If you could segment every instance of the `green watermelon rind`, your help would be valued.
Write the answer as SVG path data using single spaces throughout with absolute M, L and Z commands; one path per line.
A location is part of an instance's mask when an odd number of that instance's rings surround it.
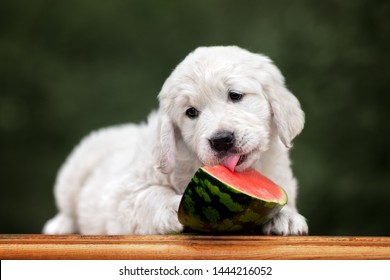
M 185 227 L 195 231 L 204 232 L 239 232 L 246 231 L 258 228 L 267 222 L 287 204 L 287 196 L 284 190 L 280 188 L 284 195 L 279 202 L 263 200 L 245 193 L 241 192 L 222 182 L 204 169 L 199 169 L 193 177 L 186 189 L 183 195 L 178 211 L 178 219 Z

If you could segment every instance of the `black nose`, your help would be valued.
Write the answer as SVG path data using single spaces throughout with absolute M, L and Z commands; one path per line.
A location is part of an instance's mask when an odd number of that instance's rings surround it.
M 209 140 L 212 149 L 218 152 L 228 151 L 229 150 L 233 147 L 235 142 L 235 138 L 233 133 L 228 131 L 224 131 L 216 134 L 210 139 Z

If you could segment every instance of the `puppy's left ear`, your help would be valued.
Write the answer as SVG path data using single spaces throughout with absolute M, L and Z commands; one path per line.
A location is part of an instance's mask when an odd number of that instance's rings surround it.
M 301 108 L 300 104 L 297 98 L 286 88 L 283 76 L 277 67 L 270 61 L 268 61 L 262 70 L 266 72 L 263 82 L 265 92 L 265 96 L 269 103 L 272 111 L 272 115 L 274 123 L 277 129 L 278 134 L 283 144 L 290 149 L 292 140 L 301 132 L 304 126 L 305 115 Z
M 159 124 L 160 131 L 159 144 L 156 151 L 157 157 L 157 169 L 163 173 L 167 174 L 172 172 L 174 167 L 175 162 L 175 158 L 176 144 L 174 126 L 172 122 L 167 115 L 163 114 L 160 119 L 160 126 Z

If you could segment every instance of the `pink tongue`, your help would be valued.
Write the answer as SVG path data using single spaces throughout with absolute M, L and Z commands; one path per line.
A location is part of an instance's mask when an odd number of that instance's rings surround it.
M 240 155 L 236 154 L 232 155 L 230 155 L 225 157 L 222 163 L 222 164 L 233 172 L 240 158 Z

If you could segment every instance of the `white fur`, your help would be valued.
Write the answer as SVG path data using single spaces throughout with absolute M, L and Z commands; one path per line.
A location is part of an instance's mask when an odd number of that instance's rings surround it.
M 149 116 L 147 123 L 138 125 L 130 124 L 104 129 L 93 133 L 87 137 L 76 147 L 59 172 L 55 187 L 55 196 L 59 213 L 45 224 L 44 234 L 166 234 L 182 230 L 182 226 L 177 220 L 177 211 L 183 191 L 194 173 L 202 165 L 212 165 L 220 163 L 224 158 L 210 147 L 209 139 L 219 131 L 233 131 L 236 139 L 235 153 L 247 154 L 246 160 L 237 167 L 238 172 L 252 166 L 284 188 L 288 194 L 289 202 L 274 219 L 265 225 L 260 233 L 287 235 L 307 234 L 308 228 L 305 219 L 297 212 L 295 204 L 297 187 L 290 165 L 288 150 L 294 137 L 302 131 L 304 123 L 304 114 L 297 99 L 285 87 L 284 78 L 269 58 L 233 46 L 225 47 L 202 47 L 187 56 L 176 68 L 165 82 L 159 95 L 160 108 Z M 245 96 L 238 103 L 229 100 L 229 90 L 241 91 Z M 199 116 L 193 120 L 186 116 L 186 109 L 194 106 L 199 112 Z

